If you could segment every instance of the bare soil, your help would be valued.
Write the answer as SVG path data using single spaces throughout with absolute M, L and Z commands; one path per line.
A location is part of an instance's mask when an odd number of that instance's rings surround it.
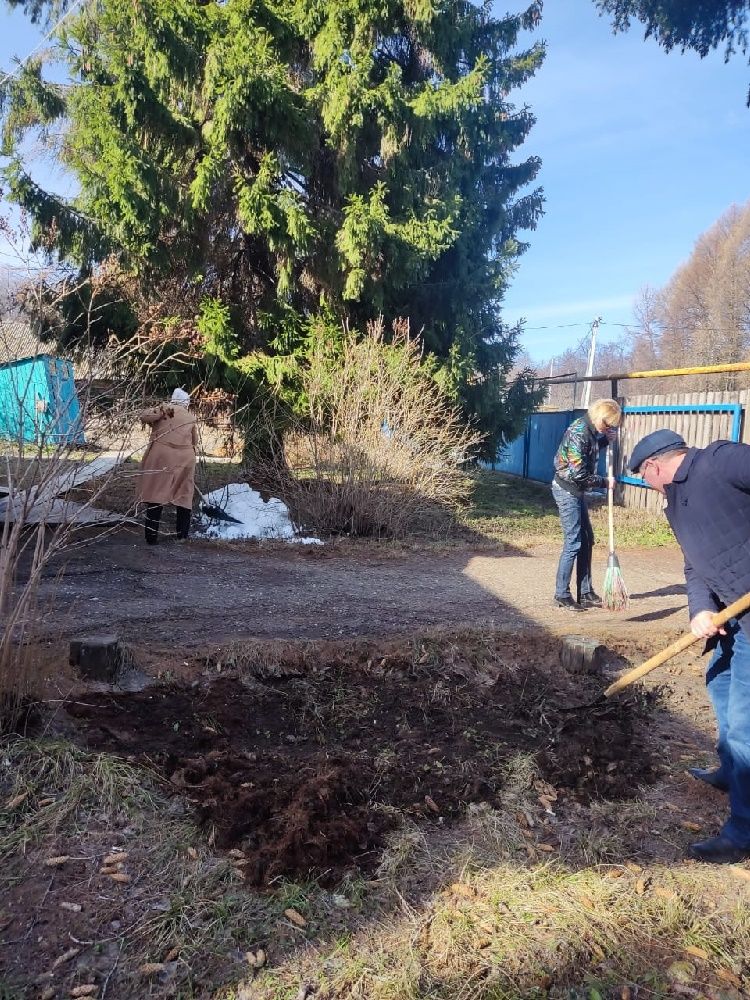
M 173 786 L 193 803 L 200 821 L 220 849 L 242 848 L 247 879 L 258 885 L 283 876 L 339 878 L 348 867 L 370 870 L 376 863 L 383 834 L 405 815 L 420 821 L 443 823 L 462 814 L 469 803 L 485 802 L 501 808 L 504 776 L 510 757 L 520 752 L 537 755 L 545 780 L 586 802 L 592 797 L 625 798 L 658 773 L 642 735 L 650 712 L 644 699 L 634 696 L 573 713 L 565 709 L 598 694 L 599 679 L 573 679 L 556 666 L 557 648 L 534 644 L 531 662 L 512 670 L 503 665 L 510 652 L 517 661 L 520 649 L 505 636 L 489 648 L 486 666 L 477 672 L 458 660 L 446 669 L 444 662 L 413 663 L 405 652 L 366 662 L 323 662 L 304 675 L 294 668 L 271 677 L 262 669 L 209 677 L 194 685 L 161 685 L 136 693 L 90 695 L 65 706 L 86 746 L 154 762 Z
M 650 621 L 677 630 L 684 626 L 686 602 L 681 558 L 677 549 L 628 550 L 620 555 L 623 572 L 634 599 L 625 615 L 595 611 L 574 615 L 556 608 L 552 600 L 559 549 L 548 545 L 522 551 L 509 548 L 434 548 L 348 543 L 311 547 L 194 541 L 184 544 L 167 541 L 151 549 L 136 530 L 122 529 L 112 537 L 75 550 L 47 567 L 40 597 L 44 615 L 40 628 L 50 639 L 113 631 L 126 641 L 159 649 L 167 655 L 176 647 L 188 652 L 201 646 L 250 639 L 338 639 L 351 637 L 404 635 L 432 627 L 476 626 L 522 630 L 576 631 L 591 634 L 609 627 L 636 637 Z M 604 579 L 606 554 L 595 552 L 594 579 Z

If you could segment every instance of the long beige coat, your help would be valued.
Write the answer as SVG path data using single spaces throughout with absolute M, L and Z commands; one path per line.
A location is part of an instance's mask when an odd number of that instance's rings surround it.
M 140 422 L 151 426 L 151 438 L 142 461 L 138 500 L 148 503 L 169 504 L 192 509 L 194 490 L 194 476 L 198 441 L 195 417 L 185 407 L 162 404 L 139 413 Z

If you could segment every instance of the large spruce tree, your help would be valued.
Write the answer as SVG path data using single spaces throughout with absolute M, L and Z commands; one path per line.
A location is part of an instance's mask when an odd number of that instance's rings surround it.
M 440 376 L 492 439 L 512 426 L 530 398 L 522 385 L 510 393 L 505 381 L 517 349 L 517 330 L 503 327 L 501 299 L 523 248 L 517 233 L 533 228 L 541 212 L 541 192 L 527 189 L 540 167 L 537 158 L 513 159 L 534 121 L 528 109 L 507 99 L 539 67 L 544 51 L 539 43 L 518 51 L 519 34 L 539 22 L 541 1 L 519 13 L 494 18 L 490 5 L 456 0 L 90 0 L 70 11 L 58 31 L 53 55 L 67 66 L 68 83 L 49 83 L 43 63 L 33 62 L 2 87 L 6 191 L 33 217 L 36 241 L 86 273 L 114 253 L 156 300 L 166 282 L 179 289 L 185 313 L 218 309 L 221 337 L 207 336 L 205 347 L 244 372 L 278 366 L 302 344 L 311 318 L 322 313 L 357 329 L 374 316 L 407 317 L 439 364 Z M 68 203 L 40 188 L 23 156 L 28 130 L 53 138 L 59 158 L 77 180 L 78 196 Z M 52 0 L 5 0 L 37 21 L 59 17 L 66 5 Z

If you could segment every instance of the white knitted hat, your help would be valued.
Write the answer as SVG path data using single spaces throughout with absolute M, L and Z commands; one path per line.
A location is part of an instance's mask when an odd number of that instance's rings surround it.
M 190 403 L 190 394 L 180 388 L 176 388 L 173 392 L 170 400 L 172 404 L 188 407 Z

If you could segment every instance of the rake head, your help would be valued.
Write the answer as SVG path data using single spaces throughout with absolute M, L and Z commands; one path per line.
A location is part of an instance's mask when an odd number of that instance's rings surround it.
M 617 557 L 614 553 L 610 553 L 604 582 L 602 602 L 604 607 L 610 610 L 617 611 L 624 610 L 629 605 L 629 596 L 619 564 Z

